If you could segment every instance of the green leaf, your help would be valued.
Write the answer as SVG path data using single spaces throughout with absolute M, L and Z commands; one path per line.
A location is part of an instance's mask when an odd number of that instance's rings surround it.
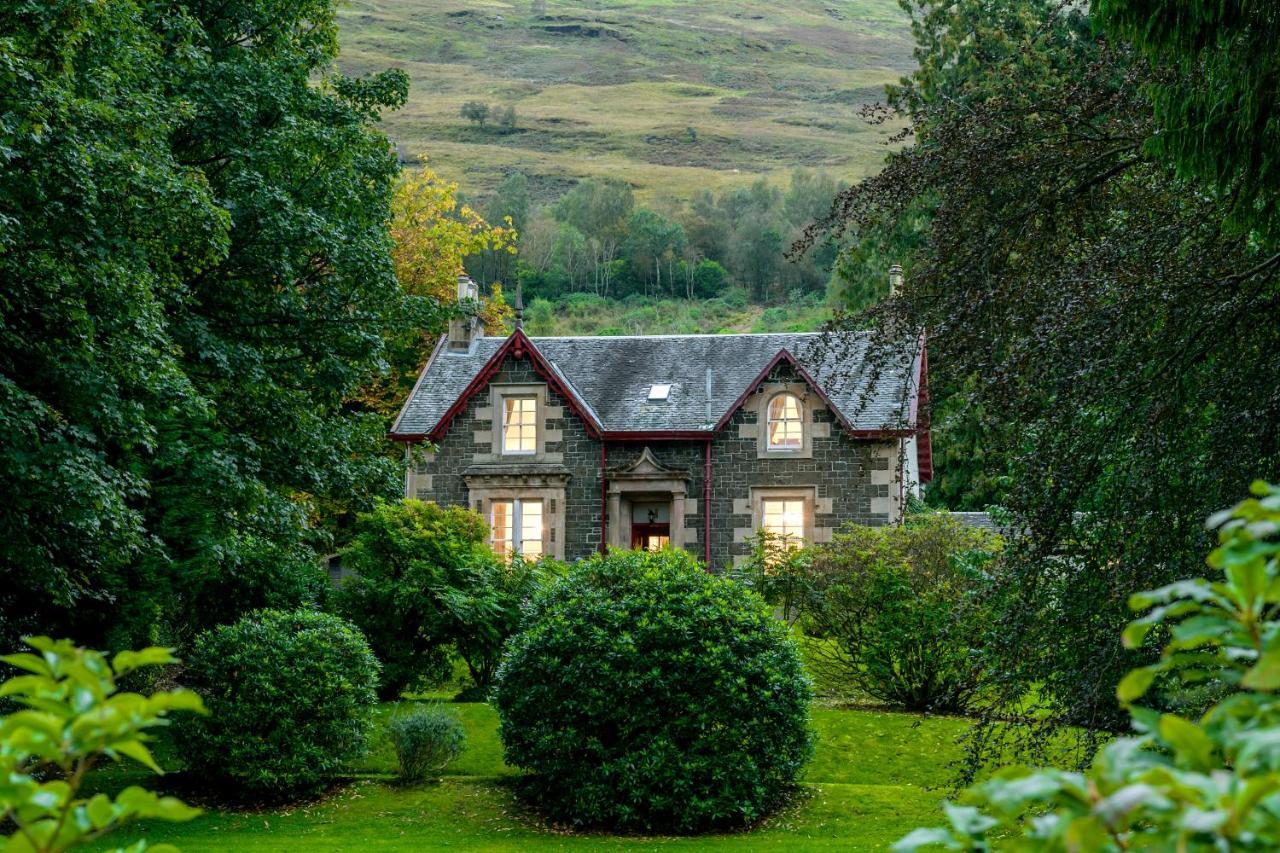
M 1242 686 L 1249 689 L 1269 692 L 1280 689 L 1280 650 L 1273 649 L 1264 652 L 1259 659 L 1245 674 L 1241 682 Z
M 163 774 L 163 770 L 156 762 L 149 749 L 140 741 L 135 739 L 120 742 L 112 745 L 114 750 L 133 759 L 151 769 L 158 774 Z
M 1145 694 L 1152 684 L 1156 676 L 1160 671 L 1160 665 L 1153 665 L 1132 670 L 1122 679 L 1117 688 L 1117 698 L 1123 703 L 1131 703 Z
M 135 651 L 127 650 L 119 653 L 115 656 L 112 666 L 116 673 L 121 675 L 141 667 L 172 664 L 177 663 L 178 659 L 174 655 L 172 649 L 160 647 L 150 647 Z
M 962 850 L 967 846 L 953 836 L 950 831 L 944 828 L 917 828 L 893 844 L 891 848 L 896 853 L 912 853 L 925 847 L 942 846 L 950 850 Z
M 93 796 L 85 806 L 85 811 L 94 829 L 101 829 L 111 823 L 116 818 L 116 810 L 113 802 L 104 794 L 99 793 Z
M 1196 724 L 1172 714 L 1163 714 L 1160 719 L 1158 733 L 1162 740 L 1175 750 L 1178 765 L 1201 771 L 1207 771 L 1214 766 L 1213 756 L 1216 748 L 1209 736 Z

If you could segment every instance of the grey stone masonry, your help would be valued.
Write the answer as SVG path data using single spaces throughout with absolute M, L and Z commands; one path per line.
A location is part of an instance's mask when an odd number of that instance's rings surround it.
M 706 438 L 609 440 L 603 448 L 569 404 L 534 369 L 529 359 L 510 358 L 496 371 L 487 388 L 474 395 L 454 419 L 432 454 L 412 450 L 405 493 L 411 497 L 481 510 L 489 520 L 484 496 L 501 492 L 493 483 L 524 483 L 542 499 L 564 504 L 546 508 L 552 547 L 545 551 L 573 561 L 598 551 L 605 533 L 602 515 L 608 506 L 620 507 L 619 484 L 602 479 L 602 465 L 616 473 L 641 462 L 646 448 L 681 501 L 672 500 L 672 539 L 702 560 L 705 554 L 707 519 L 704 507 L 704 470 Z M 848 522 L 880 526 L 901 518 L 901 439 L 853 439 L 794 368 L 786 361 L 780 363 L 719 432 L 711 435 L 710 569 L 721 572 L 749 554 L 750 538 L 758 526 L 762 495 L 804 499 L 806 536 L 817 542 L 827 541 L 835 529 Z M 538 396 L 539 451 L 524 458 L 498 455 L 494 431 L 501 429 L 500 394 L 505 386 Z M 784 391 L 801 397 L 806 440 L 803 452 L 788 456 L 762 450 L 762 414 L 771 396 Z M 644 483 L 639 480 L 627 486 L 636 500 L 643 500 Z M 620 520 L 610 518 L 610 542 Z

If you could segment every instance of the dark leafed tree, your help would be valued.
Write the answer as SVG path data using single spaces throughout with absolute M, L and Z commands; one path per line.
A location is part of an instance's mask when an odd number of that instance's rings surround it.
M 1152 68 L 1136 50 L 1098 35 L 1080 5 L 1047 0 L 912 3 L 919 70 L 891 92 L 891 103 L 910 119 L 915 142 L 890 158 L 886 170 L 841 194 L 818 235 L 840 235 L 861 243 L 923 216 L 906 286 L 866 316 L 895 338 L 928 330 L 933 402 L 963 412 L 955 432 L 980 447 L 1024 538 L 1013 550 L 1002 585 L 1009 604 L 993 631 L 990 709 L 971 742 L 975 763 L 997 757 L 1014 731 L 997 722 L 1024 711 L 1030 696 L 1038 706 L 1031 730 L 1044 737 L 1065 722 L 1098 732 L 1124 725 L 1113 686 L 1143 652 L 1125 653 L 1114 639 L 1128 618 L 1129 593 L 1199 573 L 1207 541 L 1203 519 L 1256 478 L 1280 474 L 1280 283 L 1280 257 L 1250 235 L 1222 226 L 1236 211 L 1236 200 L 1179 172 L 1150 141 L 1161 129 L 1150 93 L 1169 83 L 1170 68 Z M 1024 747 L 1044 745 L 1045 739 L 1018 737 Z
M 0 451 L 0 482 L 17 503 L 1 514 L 0 559 L 6 573 L 0 596 L 5 631 L 71 632 L 87 642 L 117 646 L 158 638 L 180 642 L 194 629 L 266 604 L 293 605 L 315 597 L 323 581 L 314 557 L 324 541 L 313 521 L 328 504 L 361 502 L 395 488 L 395 469 L 381 452 L 382 420 L 350 412 L 345 399 L 377 368 L 387 330 L 410 316 L 390 268 L 387 224 L 396 157 L 384 136 L 369 127 L 383 107 L 403 102 L 406 81 L 398 73 L 355 82 L 332 73 L 337 29 L 329 0 L 237 0 L 169 6 L 63 1 L 0 8 L 0 112 L 14 119 L 0 124 L 0 327 L 0 414 L 6 438 Z

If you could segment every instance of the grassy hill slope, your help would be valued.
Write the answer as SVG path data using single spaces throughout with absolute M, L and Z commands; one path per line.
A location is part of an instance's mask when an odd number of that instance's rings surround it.
M 413 80 L 409 105 L 386 121 L 404 156 L 428 155 L 435 168 L 480 195 L 512 168 L 526 172 L 537 198 L 552 199 L 580 177 L 618 177 L 631 183 L 642 201 L 746 184 L 765 174 L 782 184 L 793 167 L 823 168 L 849 182 L 880 167 L 892 128 L 872 126 L 858 116 L 859 107 L 882 97 L 882 86 L 913 67 L 907 23 L 895 0 L 677 0 L 547 1 L 546 16 L 534 17 L 531 0 L 352 0 L 340 10 L 343 71 L 360 74 L 391 66 L 403 68 Z M 469 99 L 516 108 L 520 120 L 514 132 L 475 127 L 460 117 L 460 106 Z

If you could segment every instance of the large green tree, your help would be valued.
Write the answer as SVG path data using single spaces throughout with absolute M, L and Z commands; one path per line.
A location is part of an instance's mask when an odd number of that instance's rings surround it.
M 386 139 L 372 127 L 379 110 L 404 100 L 404 77 L 394 73 L 356 82 L 332 73 L 336 31 L 331 0 L 239 0 L 169 4 L 57 0 L 0 7 L 0 404 L 0 482 L 11 503 L 0 516 L 2 633 L 75 626 L 76 635 L 115 646 L 164 628 L 180 641 L 194 627 L 230 619 L 244 609 L 304 601 L 319 589 L 313 509 L 321 498 L 364 499 L 394 488 L 394 468 L 378 450 L 382 420 L 349 412 L 344 400 L 376 369 L 388 325 L 408 318 L 390 266 L 387 221 L 396 162 Z
M 1160 132 L 1151 136 L 1147 144 L 1153 153 L 1171 159 L 1182 173 L 1202 179 L 1227 201 L 1233 226 L 1257 229 L 1273 241 L 1280 237 L 1280 8 L 1262 0 L 1096 0 L 1092 8 L 1107 31 L 1132 43 L 1165 71 L 1148 83 Z
M 1115 643 L 1129 592 L 1195 573 L 1207 539 L 1200 520 L 1256 476 L 1280 473 L 1280 403 L 1274 383 L 1280 372 L 1280 259 L 1247 235 L 1223 228 L 1233 202 L 1180 173 L 1147 144 L 1160 128 L 1149 92 L 1169 69 L 1153 69 L 1139 53 L 1098 33 L 1083 6 L 1048 0 L 931 0 L 911 5 L 921 69 L 892 91 L 892 103 L 911 119 L 914 143 L 891 157 L 885 170 L 838 197 L 825 232 L 867 234 L 929 211 L 905 288 L 872 311 L 872 319 L 894 333 L 928 330 L 932 396 L 937 407 L 964 413 L 956 428 L 990 460 L 985 489 L 996 476 L 1023 538 L 1010 551 L 1005 593 L 1017 604 L 993 630 L 993 720 L 1023 708 L 1029 694 L 1044 706 L 1035 721 L 1105 728 L 1126 723 L 1110 688 L 1142 652 L 1124 653 Z M 983 728 L 973 743 L 999 753 L 1000 726 Z

